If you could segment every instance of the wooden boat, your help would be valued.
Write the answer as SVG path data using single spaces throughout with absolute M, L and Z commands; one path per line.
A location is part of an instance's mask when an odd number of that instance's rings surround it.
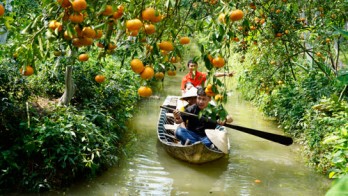
M 187 145 L 183 145 L 174 137 L 174 132 L 178 125 L 174 123 L 174 118 L 172 112 L 167 110 L 168 109 L 161 108 L 160 112 L 157 132 L 158 134 L 158 139 L 167 153 L 175 158 L 191 163 L 200 164 L 216 160 L 227 155 L 216 148 L 211 148 L 206 146 L 201 142 L 197 142 L 193 144 Z M 164 106 L 176 109 L 179 98 L 178 96 L 168 96 L 164 102 Z M 220 126 L 221 131 L 225 131 L 225 127 Z M 228 149 L 230 146 L 228 142 Z

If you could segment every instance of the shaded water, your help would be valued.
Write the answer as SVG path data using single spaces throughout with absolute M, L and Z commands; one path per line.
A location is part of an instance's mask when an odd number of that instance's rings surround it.
M 160 106 L 167 95 L 178 95 L 180 76 L 166 78 L 164 90 L 160 93 L 160 99 L 148 99 L 141 101 L 137 113 L 128 127 L 136 132 L 136 143 L 132 147 L 133 153 L 117 167 L 112 168 L 99 177 L 91 181 L 75 185 L 63 194 L 70 195 L 197 195 L 220 195 L 243 196 L 267 195 L 278 196 L 317 196 L 324 195 L 330 182 L 323 176 L 316 173 L 310 168 L 306 167 L 298 150 L 298 146 L 294 145 L 287 147 L 244 133 L 229 129 L 229 135 L 231 142 L 231 151 L 229 156 L 210 163 L 199 165 L 193 165 L 172 158 L 162 149 L 157 140 L 156 129 Z M 234 124 L 279 134 L 283 134 L 273 122 L 265 120 L 263 116 L 253 107 L 238 96 L 232 93 L 227 104 L 226 108 L 234 119 Z

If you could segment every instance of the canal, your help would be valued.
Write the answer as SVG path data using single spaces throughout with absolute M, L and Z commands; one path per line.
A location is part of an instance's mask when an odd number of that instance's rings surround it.
M 131 152 L 119 165 L 112 168 L 93 180 L 76 184 L 69 188 L 66 192 L 57 194 L 74 195 L 154 195 L 192 195 L 196 196 L 209 195 L 252 196 L 315 196 L 325 195 L 330 183 L 324 176 L 315 172 L 312 168 L 308 167 L 300 153 L 298 145 L 285 146 L 234 130 L 228 129 L 231 145 L 231 150 L 229 156 L 210 163 L 199 165 L 194 165 L 174 159 L 163 150 L 157 140 L 156 130 L 160 106 L 167 95 L 180 95 L 179 85 L 182 74 L 174 77 L 166 77 L 163 90 L 155 92 L 156 96 L 151 98 L 142 100 L 129 124 L 129 129 L 135 133 L 134 143 L 129 147 Z M 238 93 L 231 89 L 225 109 L 235 118 L 233 123 L 238 125 L 279 134 L 283 133 L 273 121 L 268 120 L 254 107 L 249 103 L 242 100 Z

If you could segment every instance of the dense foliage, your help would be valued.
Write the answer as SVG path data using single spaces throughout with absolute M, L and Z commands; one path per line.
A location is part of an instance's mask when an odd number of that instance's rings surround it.
M 147 97 L 152 94 L 151 85 L 164 77 L 175 75 L 177 70 L 185 68 L 179 64 L 191 38 L 200 40 L 198 44 L 200 53 L 193 57 L 204 64 L 208 74 L 207 93 L 219 97 L 217 111 L 222 117 L 226 114 L 222 104 L 228 100 L 224 80 L 215 77 L 214 72 L 230 72 L 232 68 L 239 71 L 239 89 L 247 99 L 252 100 L 260 106 L 266 114 L 276 118 L 288 133 L 304 145 L 304 152 L 310 161 L 321 170 L 330 173 L 330 177 L 338 177 L 347 172 L 344 168 L 347 162 L 346 153 L 346 108 L 348 76 L 346 63 L 347 39 L 347 2 L 338 0 L 301 1 L 289 0 L 247 0 L 237 1 L 199 0 L 135 1 L 68 0 L 16 1 L 7 0 L 0 3 L 6 7 L 0 15 L 0 33 L 8 33 L 4 43 L 0 47 L 0 83 L 0 121 L 1 155 L 0 188 L 4 191 L 16 188 L 34 191 L 45 190 L 57 185 L 62 185 L 83 174 L 94 174 L 119 159 L 123 135 L 127 134 L 125 125 L 139 96 Z
M 110 78 L 108 84 L 98 84 L 93 80 L 94 74 L 91 69 L 79 70 L 73 80 L 82 87 L 76 90 L 77 98 L 73 99 L 71 106 L 57 106 L 57 92 L 62 89 L 62 85 L 56 85 L 65 77 L 59 77 L 54 70 L 47 70 L 28 78 L 21 77 L 17 69 L 13 70 L 14 66 L 8 66 L 15 61 L 11 60 L 6 64 L 1 64 L 2 73 L 0 78 L 2 85 L 0 89 L 1 95 L 1 153 L 0 164 L 3 169 L 0 178 L 1 190 L 22 189 L 34 191 L 47 190 L 56 186 L 67 186 L 74 178 L 96 173 L 116 163 L 122 154 L 124 150 L 121 146 L 127 133 L 125 124 L 130 117 L 137 100 L 136 89 L 138 85 L 134 79 L 134 74 L 111 62 L 107 62 L 105 66 L 105 72 Z M 115 68 L 119 71 L 114 72 Z
M 238 43 L 234 45 L 233 51 L 243 51 L 234 57 L 238 60 L 238 69 L 241 73 L 239 88 L 246 99 L 251 100 L 260 107 L 265 114 L 276 119 L 288 134 L 294 137 L 298 143 L 303 144 L 303 152 L 311 165 L 315 166 L 318 170 L 328 174 L 330 178 L 338 178 L 347 173 L 346 164 L 348 159 L 344 157 L 346 140 L 344 131 L 347 121 L 348 78 L 347 69 L 347 43 L 348 33 L 346 27 L 347 17 L 346 12 L 348 8 L 346 3 L 339 1 L 332 2 L 326 1 L 305 2 L 300 6 L 290 1 L 254 3 L 256 7 L 260 6 L 267 9 L 252 11 L 255 17 L 253 20 L 243 21 L 240 29 L 248 32 L 242 36 L 246 43 L 244 48 Z M 265 19 L 264 23 L 260 25 L 261 19 Z

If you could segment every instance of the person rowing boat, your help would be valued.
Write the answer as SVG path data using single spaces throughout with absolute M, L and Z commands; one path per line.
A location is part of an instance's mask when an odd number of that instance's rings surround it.
M 176 130 L 175 135 L 182 145 L 192 144 L 199 141 L 205 144 L 206 146 L 211 147 L 213 143 L 207 136 L 205 130 L 208 129 L 214 129 L 217 127 L 217 123 L 212 123 L 202 119 L 194 118 L 190 116 L 185 115 L 181 115 L 179 110 L 177 109 L 173 111 L 174 119 L 175 123 L 180 124 Z M 191 113 L 197 115 L 202 111 L 208 107 L 210 100 L 211 102 L 211 97 L 206 94 L 204 88 L 197 88 L 197 98 L 196 103 L 186 108 L 184 112 Z M 226 123 L 226 119 L 222 121 L 218 120 L 218 125 L 223 125 Z M 229 115 L 228 119 L 228 123 L 231 123 L 233 120 Z

